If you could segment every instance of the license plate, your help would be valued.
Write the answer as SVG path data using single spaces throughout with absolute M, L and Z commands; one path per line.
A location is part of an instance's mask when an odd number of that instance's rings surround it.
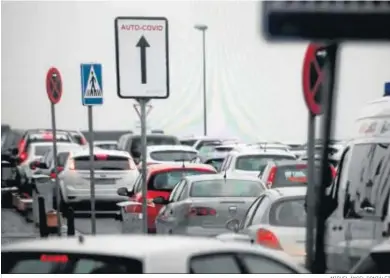
M 107 184 L 115 184 L 115 179 L 96 179 L 95 182 L 95 184 L 100 184 L 104 185 Z

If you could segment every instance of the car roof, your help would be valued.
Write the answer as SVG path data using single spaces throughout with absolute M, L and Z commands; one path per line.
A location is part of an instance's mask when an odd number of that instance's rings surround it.
M 199 152 L 194 148 L 189 146 L 183 145 L 155 145 L 151 146 L 147 146 L 147 151 L 153 152 L 151 151 L 156 151 L 173 150 L 171 151 L 178 150 L 186 151 Z
M 119 156 L 126 157 L 130 157 L 130 156 L 127 152 L 116 150 L 111 150 L 103 149 L 95 147 L 94 150 L 94 154 L 104 154 L 112 156 Z M 71 151 L 72 157 L 89 156 L 89 148 L 82 148 L 74 150 Z
M 268 189 L 267 191 L 271 193 L 272 194 L 276 195 L 279 197 L 289 197 L 300 196 L 304 196 L 306 195 L 307 187 L 303 186 L 290 186 L 286 187 L 281 187 Z
M 177 162 L 179 163 L 169 163 L 153 164 L 148 166 L 148 171 L 151 172 L 167 170 L 175 169 L 174 170 L 183 168 L 183 163 L 185 166 L 185 168 L 190 169 L 200 169 L 211 170 L 215 171 L 215 170 L 211 165 L 205 164 L 195 163 Z
M 99 141 L 94 141 L 93 143 L 94 145 L 103 144 L 117 144 L 117 141 L 113 140 L 97 140 Z
M 155 133 L 147 133 L 146 136 L 148 137 L 163 138 L 161 137 L 172 138 L 178 138 L 174 135 L 165 134 Z M 137 137 L 141 137 L 141 134 L 134 133 L 132 134 L 128 134 L 131 136 L 128 136 L 134 138 Z
M 286 166 L 303 165 L 307 165 L 307 161 L 303 160 L 276 160 L 278 161 L 273 161 L 273 163 L 277 166 Z
M 233 153 L 237 156 L 254 155 L 276 155 L 287 156 L 296 157 L 291 153 L 287 152 L 283 150 L 273 149 L 260 149 L 246 148 L 239 151 L 233 150 L 232 153 Z
M 89 236 L 67 237 L 54 237 L 43 239 L 30 240 L 16 243 L 12 243 L 2 247 L 2 252 L 34 252 L 34 251 L 63 253 L 77 253 L 107 255 L 123 257 L 124 256 L 142 259 L 152 256 L 187 257 L 199 255 L 209 252 L 217 251 L 220 252 L 238 251 L 243 252 L 250 252 L 281 261 L 292 268 L 303 272 L 307 272 L 302 268 L 292 263 L 290 257 L 282 252 L 259 246 L 260 245 L 250 245 L 243 243 L 230 241 L 228 242 L 219 240 L 214 238 L 179 236 L 153 235 L 87 235 Z
M 198 175 L 186 176 L 185 179 L 186 179 L 190 182 L 194 182 L 208 180 L 223 180 L 224 178 L 224 174 L 217 173 L 219 174 L 210 174 Z M 230 174 L 226 175 L 226 180 L 235 180 L 239 179 L 240 180 L 255 181 L 261 183 L 261 181 L 256 177 L 248 175 L 232 174 L 228 173 Z

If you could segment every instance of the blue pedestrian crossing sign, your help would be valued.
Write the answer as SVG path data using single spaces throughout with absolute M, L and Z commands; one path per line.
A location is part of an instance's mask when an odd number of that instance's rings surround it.
M 82 103 L 85 106 L 103 105 L 103 94 L 102 71 L 102 64 L 81 64 L 81 81 Z

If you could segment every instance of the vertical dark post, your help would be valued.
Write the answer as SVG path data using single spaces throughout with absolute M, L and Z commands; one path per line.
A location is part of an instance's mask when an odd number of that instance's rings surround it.
M 74 212 L 73 208 L 69 208 L 67 214 L 67 235 L 70 236 L 75 235 L 75 229 L 74 216 Z
M 45 201 L 43 196 L 39 196 L 38 199 L 38 203 L 39 221 L 39 227 L 40 237 L 47 237 L 48 235 L 47 219 L 45 205 Z
M 308 133 L 307 146 L 308 180 L 306 202 L 307 209 L 306 218 L 307 227 L 306 232 L 306 268 L 310 270 L 312 269 L 313 256 L 315 217 L 316 192 L 315 191 L 316 186 L 314 176 L 315 178 L 314 152 L 315 128 L 315 116 L 309 111 L 308 122 Z
M 54 163 L 55 183 L 56 205 L 57 205 L 57 232 L 58 236 L 61 236 L 61 230 L 62 226 L 61 221 L 60 200 L 61 196 L 60 192 L 60 188 L 58 178 L 58 168 L 57 159 L 54 159 Z M 57 152 L 56 131 L 56 125 L 55 108 L 55 104 L 51 103 L 52 123 L 53 143 L 53 157 L 56 158 L 57 156 Z
M 94 142 L 93 121 L 93 110 L 92 106 L 88 106 L 88 125 L 90 137 L 89 147 L 90 163 L 90 183 L 91 205 L 91 232 L 94 236 L 96 233 L 96 218 L 95 199 L 95 191 L 94 170 L 94 151 L 93 153 L 94 145 L 93 147 Z
M 322 124 L 322 134 L 323 146 L 321 160 L 321 175 L 318 194 L 317 223 L 315 255 L 315 259 L 313 265 L 313 273 L 321 274 L 326 272 L 325 238 L 326 220 L 326 210 L 325 195 L 326 189 L 330 182 L 328 179 L 329 164 L 328 153 L 330 138 L 332 132 L 333 100 L 337 58 L 338 44 L 334 43 L 329 45 L 325 48 L 326 52 L 326 63 L 324 68 L 326 76 L 329 76 L 329 82 L 325 82 L 324 97 L 322 107 L 324 112 Z
M 140 105 L 141 135 L 141 159 L 142 167 L 141 171 L 142 179 L 142 215 L 143 219 L 142 223 L 143 231 L 146 235 L 148 232 L 147 209 L 147 182 L 146 184 L 147 166 L 146 155 L 147 149 L 147 145 L 146 124 L 147 126 L 146 117 L 146 106 L 149 99 L 143 98 L 137 100 Z

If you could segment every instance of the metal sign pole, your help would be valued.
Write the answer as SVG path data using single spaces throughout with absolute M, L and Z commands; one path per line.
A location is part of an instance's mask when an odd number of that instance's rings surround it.
M 57 230 L 58 236 L 61 236 L 62 223 L 61 222 L 61 207 L 60 209 L 61 197 L 60 188 L 58 179 L 58 175 L 57 154 L 56 130 L 55 106 L 56 105 L 52 103 L 51 106 L 52 124 L 53 144 L 53 151 L 54 163 L 55 183 L 55 188 L 57 211 Z
M 94 236 L 96 233 L 96 218 L 95 199 L 95 191 L 94 170 L 94 156 L 93 149 L 94 149 L 93 145 L 94 141 L 93 124 L 93 110 L 92 106 L 88 106 L 88 124 L 90 139 L 89 145 L 90 163 L 90 182 L 91 204 L 91 232 Z
M 306 234 L 306 268 L 311 269 L 313 257 L 314 236 L 315 220 L 315 200 L 316 196 L 315 189 L 315 174 L 314 155 L 315 121 L 315 116 L 309 111 L 308 124 L 308 137 L 307 141 L 308 173 L 308 177 L 307 194 L 306 203 L 307 207 L 306 211 L 306 221 L 307 225 Z
M 328 155 L 329 141 L 332 131 L 333 100 L 337 58 L 338 44 L 334 43 L 326 47 L 326 64 L 325 68 L 327 76 L 329 76 L 329 82 L 325 82 L 324 94 L 325 92 L 323 107 L 324 113 L 322 121 L 322 135 L 323 145 L 321 161 L 321 173 L 319 187 L 319 192 L 317 193 L 318 199 L 317 222 L 315 251 L 315 259 L 313 265 L 313 273 L 326 273 L 326 258 L 325 247 L 326 211 L 327 204 L 324 202 L 326 189 L 329 185 L 331 181 L 329 181 L 329 162 Z
M 148 99 L 144 98 L 140 99 L 137 99 L 140 105 L 141 135 L 141 158 L 142 168 L 141 172 L 142 178 L 142 207 L 143 231 L 146 235 L 148 233 L 147 210 L 147 184 L 146 180 L 147 172 L 146 149 L 147 145 L 146 128 L 146 105 L 148 101 Z

